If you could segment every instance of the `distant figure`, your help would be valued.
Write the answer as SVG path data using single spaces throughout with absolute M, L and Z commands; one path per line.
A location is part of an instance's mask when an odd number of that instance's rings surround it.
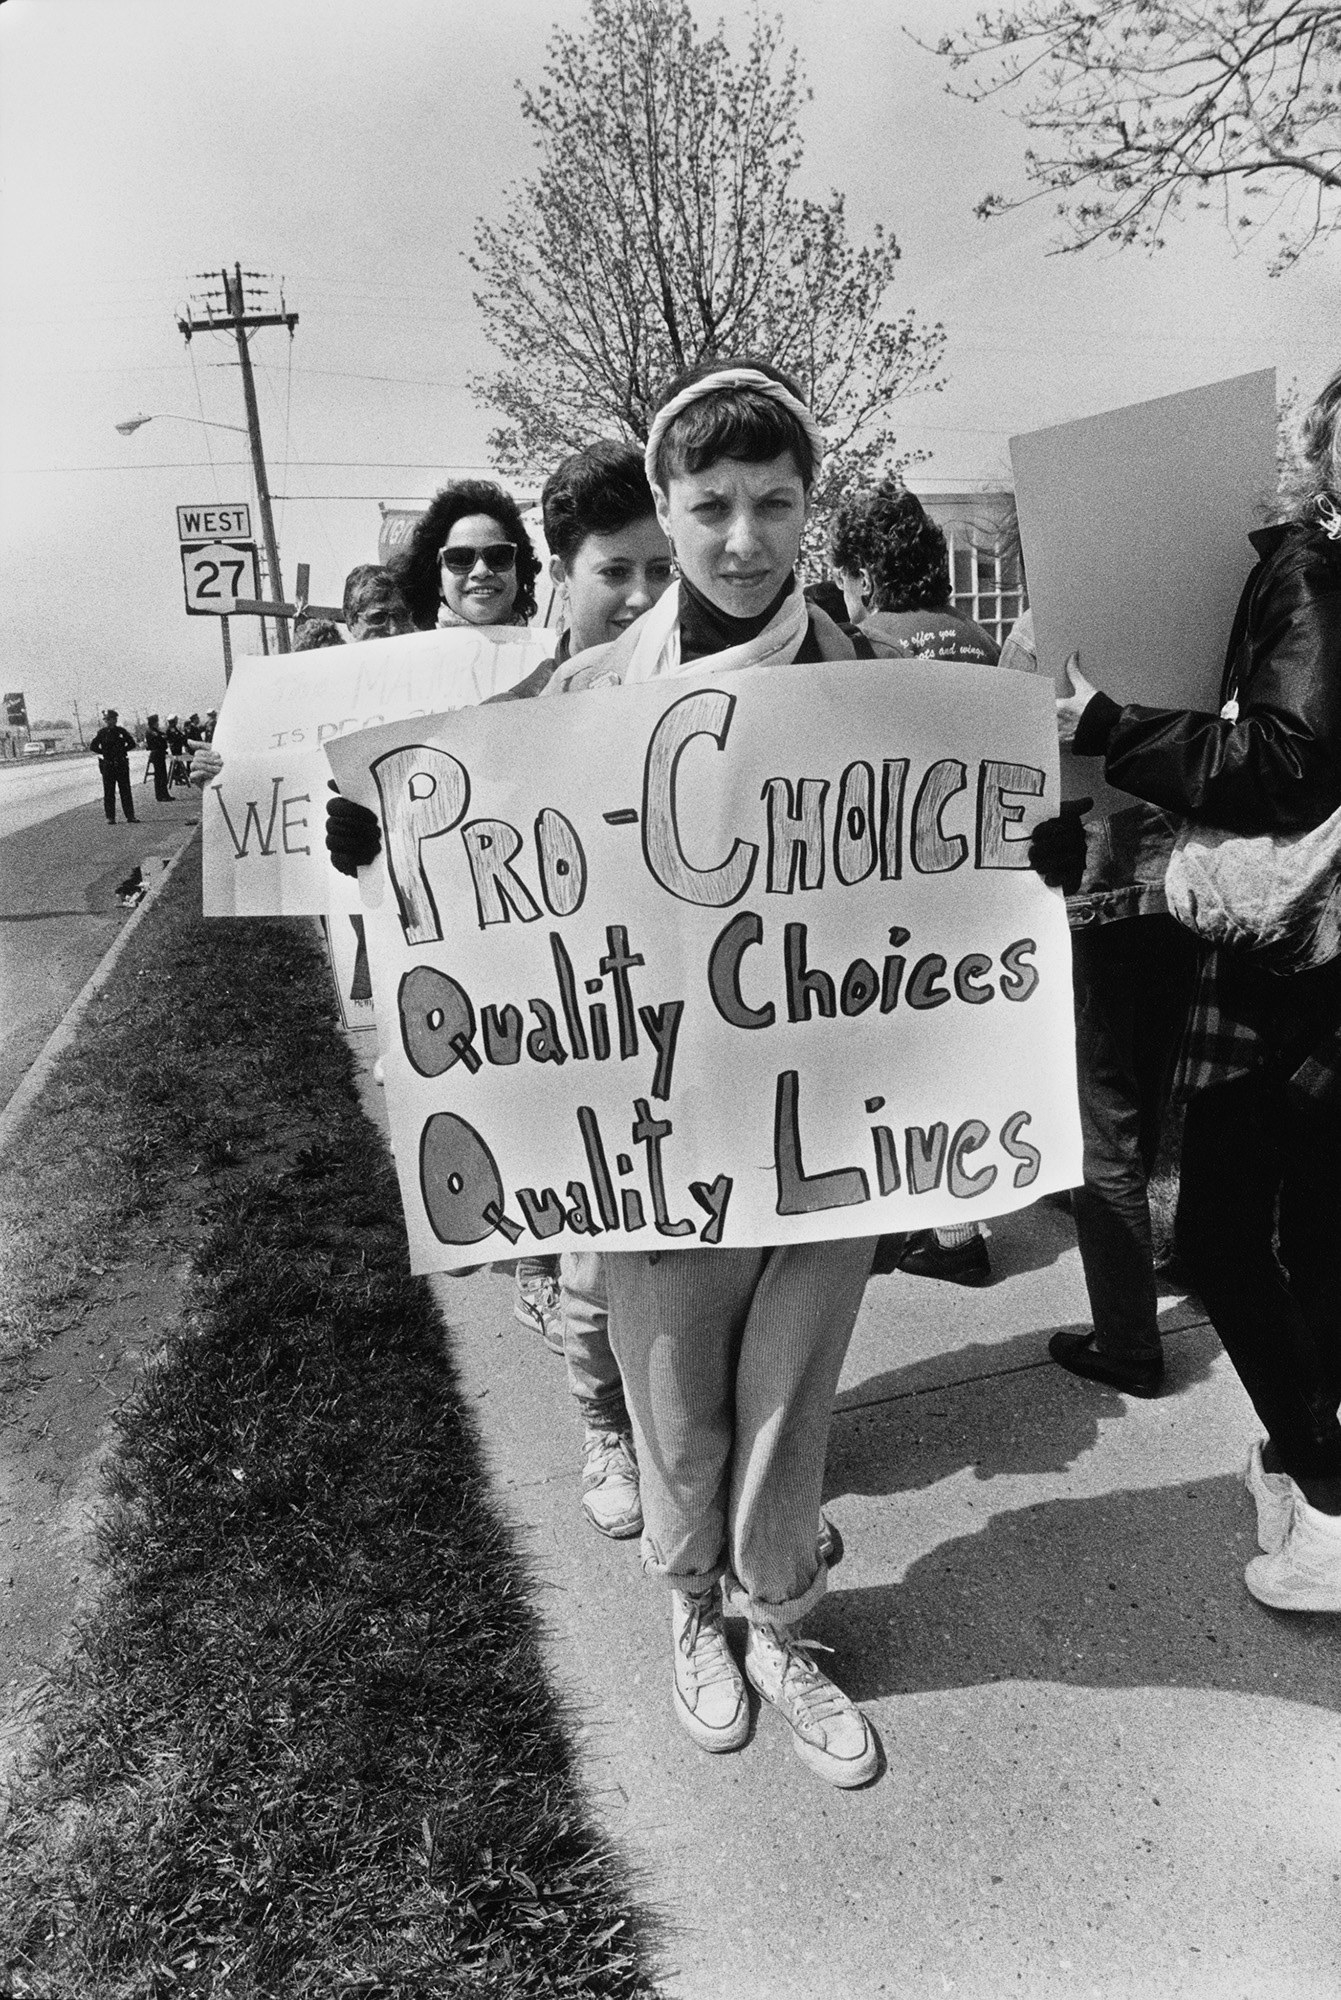
M 176 714 L 168 716 L 164 727 L 167 740 L 169 758 L 168 785 L 186 786 L 190 780 L 190 770 L 186 755 L 187 739 Z
M 149 766 L 153 774 L 156 802 L 170 802 L 172 795 L 168 785 L 167 768 L 168 745 L 166 736 L 161 728 L 157 712 L 148 716 L 146 725 L 145 740 Z
M 346 578 L 343 595 L 343 609 L 349 638 L 356 642 L 375 638 L 404 635 L 415 631 L 415 626 L 404 597 L 388 570 L 376 564 L 362 564 L 355 567 Z
M 338 626 L 331 620 L 302 618 L 297 622 L 293 639 L 293 652 L 302 652 L 317 649 L 342 646 L 344 642 Z
M 133 824 L 136 818 L 132 802 L 129 753 L 135 746 L 133 736 L 118 724 L 118 711 L 110 708 L 104 712 L 103 725 L 92 740 L 90 747 L 98 757 L 103 780 L 105 817 L 109 823 L 115 823 L 116 794 L 119 790 L 124 820 Z

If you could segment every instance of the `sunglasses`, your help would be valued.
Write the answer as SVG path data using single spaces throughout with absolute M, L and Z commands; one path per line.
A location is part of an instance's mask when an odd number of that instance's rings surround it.
M 438 554 L 439 565 L 458 577 L 466 577 L 480 561 L 490 572 L 499 573 L 514 569 L 516 546 L 511 542 L 499 541 L 477 547 L 462 544 L 443 547 Z

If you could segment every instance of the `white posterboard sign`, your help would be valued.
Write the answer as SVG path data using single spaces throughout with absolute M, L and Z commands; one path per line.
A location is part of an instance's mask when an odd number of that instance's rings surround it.
M 1019 522 L 1041 672 L 1059 681 L 1065 658 L 1078 647 L 1084 677 L 1118 701 L 1216 712 L 1223 661 L 1238 597 L 1255 558 L 1247 539 L 1275 493 L 1275 371 L 1265 370 L 1010 439 Z M 1079 758 L 1062 755 L 1063 796 L 1094 795 L 1098 812 L 1132 805 L 1132 799 L 1104 784 L 1101 759 Z
M 776 1245 L 961 1222 L 1014 1209 L 1080 1179 L 1069 943 L 1063 900 L 1027 867 L 1028 832 L 1058 806 L 1052 685 L 991 667 L 856 661 L 671 679 L 469 711 L 333 739 L 326 751 L 342 791 L 379 812 L 383 851 L 360 876 L 387 1100 L 414 1270 L 452 1269 L 514 1254 Z
M 554 634 L 522 627 L 462 627 L 268 657 L 238 659 L 212 739 L 225 767 L 205 788 L 203 799 L 203 912 L 205 916 L 326 915 L 329 898 L 324 828 L 330 773 L 322 747 L 328 740 L 400 717 L 436 713 L 479 702 L 515 685 L 554 653 Z

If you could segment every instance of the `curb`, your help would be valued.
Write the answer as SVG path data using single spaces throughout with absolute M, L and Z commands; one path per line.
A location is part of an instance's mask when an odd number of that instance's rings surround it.
M 75 996 L 0 1116 L 0 1156 L 5 1152 L 48 1081 L 57 1060 L 73 1042 L 81 1022 L 93 999 L 107 982 L 131 935 L 165 886 L 178 864 L 199 840 L 198 826 L 176 851 L 114 939 L 79 993 Z

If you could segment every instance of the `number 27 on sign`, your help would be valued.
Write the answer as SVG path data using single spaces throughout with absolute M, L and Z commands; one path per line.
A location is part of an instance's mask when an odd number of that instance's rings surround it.
M 181 548 L 187 613 L 194 615 L 228 615 L 237 599 L 257 599 L 260 593 L 256 546 L 253 542 L 220 542 L 182 543 Z

